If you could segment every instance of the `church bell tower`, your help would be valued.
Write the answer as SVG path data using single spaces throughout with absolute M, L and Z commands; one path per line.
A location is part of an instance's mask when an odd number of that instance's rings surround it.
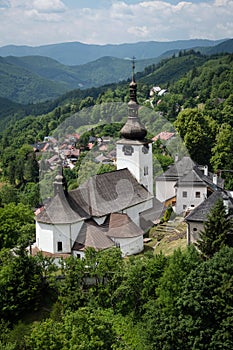
M 132 64 L 132 80 L 130 84 L 130 100 L 128 104 L 128 116 L 127 121 L 120 131 L 121 135 L 121 139 L 117 143 L 117 169 L 128 168 L 131 173 L 137 180 L 141 184 L 153 195 L 153 177 L 152 154 L 152 148 L 151 141 L 146 138 L 147 131 L 140 121 L 138 114 L 139 106 L 137 102 L 137 85 L 135 81 L 135 60 L 133 57 Z

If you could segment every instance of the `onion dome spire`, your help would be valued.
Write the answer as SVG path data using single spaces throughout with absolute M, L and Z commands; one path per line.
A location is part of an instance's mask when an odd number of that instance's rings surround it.
M 141 123 L 138 116 L 138 111 L 139 107 L 137 103 L 137 84 L 135 80 L 135 57 L 133 57 L 132 62 L 132 80 L 129 86 L 130 88 L 130 100 L 128 104 L 128 118 L 126 123 L 123 127 L 120 132 L 122 137 L 133 140 L 142 140 L 146 137 L 147 132 L 145 128 Z

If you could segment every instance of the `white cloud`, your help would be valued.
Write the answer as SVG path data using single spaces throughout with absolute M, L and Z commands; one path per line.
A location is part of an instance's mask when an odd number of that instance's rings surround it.
M 58 0 L 36 0 L 32 1 L 32 7 L 33 7 L 40 12 L 61 12 L 65 11 L 66 7 L 62 1 Z
M 136 37 L 145 38 L 148 36 L 149 32 L 148 28 L 145 26 L 140 26 L 142 27 L 136 26 L 132 26 L 134 27 L 129 27 L 127 31 L 129 33 L 138 36 Z
M 214 4 L 216 7 L 227 6 L 229 5 L 232 6 L 233 1 L 231 0 L 215 0 L 214 3 Z
M 32 20 L 38 21 L 49 22 L 47 23 L 54 22 L 58 22 L 61 20 L 61 16 L 60 15 L 56 13 L 44 12 L 40 12 L 36 9 L 32 9 L 25 12 L 25 15 Z
M 0 7 L 4 7 L 0 12 L 1 33 L 0 46 L 11 43 L 35 45 L 68 41 L 77 41 L 102 44 L 109 43 L 134 42 L 142 40 L 148 40 L 165 41 L 181 39 L 200 38 L 218 39 L 228 37 L 233 37 L 232 15 L 233 11 L 233 0 L 223 0 L 181 1 L 173 3 L 167 0 L 155 1 L 151 0 L 128 4 L 124 1 L 113 0 L 106 6 L 95 8 L 74 8 L 74 1 L 72 1 L 72 9 L 68 7 L 69 1 L 62 0 L 36 0 L 32 1 L 26 0 L 0 0 Z

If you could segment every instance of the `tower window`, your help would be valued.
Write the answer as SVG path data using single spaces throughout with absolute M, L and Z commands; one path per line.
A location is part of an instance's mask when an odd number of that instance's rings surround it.
M 183 194 L 183 198 L 187 198 L 187 191 L 183 191 L 182 196 Z
M 196 192 L 195 194 L 196 198 L 200 198 L 201 197 L 201 193 L 200 192 Z
M 123 148 L 124 155 L 128 155 L 131 156 L 134 151 L 133 147 L 130 145 L 124 145 Z
M 57 251 L 62 251 L 62 242 L 58 241 L 60 242 L 57 242 Z
M 144 176 L 148 175 L 148 166 L 145 166 L 144 169 Z
M 149 146 L 148 145 L 144 145 L 142 149 L 142 151 L 145 155 L 146 154 L 149 152 Z

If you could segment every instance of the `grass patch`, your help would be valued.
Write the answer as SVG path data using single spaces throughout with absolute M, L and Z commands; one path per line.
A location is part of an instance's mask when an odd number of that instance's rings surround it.
M 145 243 L 145 247 L 144 251 L 147 251 L 153 249 L 154 254 L 159 254 L 161 251 L 165 255 L 170 255 L 179 248 L 182 250 L 186 249 L 187 245 L 186 238 L 186 224 L 181 217 L 167 223 L 160 224 L 155 226 L 150 229 L 149 234 L 151 241 L 147 243 Z

